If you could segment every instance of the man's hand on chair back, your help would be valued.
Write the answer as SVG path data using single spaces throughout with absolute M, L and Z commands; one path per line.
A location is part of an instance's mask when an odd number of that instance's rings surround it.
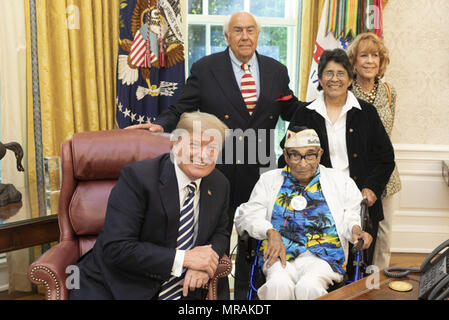
M 164 130 L 162 126 L 160 125 L 148 123 L 144 124 L 141 124 L 129 126 L 124 129 L 147 129 L 151 132 L 164 132 Z

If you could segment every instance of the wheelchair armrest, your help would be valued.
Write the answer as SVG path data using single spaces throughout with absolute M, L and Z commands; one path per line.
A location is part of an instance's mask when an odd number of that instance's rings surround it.
M 223 278 L 228 276 L 231 272 L 232 268 L 232 262 L 230 258 L 226 255 L 224 255 L 220 260 L 216 271 L 214 276 L 213 277 L 209 282 L 207 286 L 208 289 L 207 300 L 217 300 L 218 296 L 217 292 L 218 280 L 219 278 Z
M 238 241 L 242 244 L 248 243 L 250 239 L 250 237 L 247 231 L 245 230 L 243 234 L 238 237 Z
M 79 251 L 78 242 L 74 240 L 64 240 L 44 253 L 38 260 L 31 264 L 28 270 L 28 277 L 31 282 L 38 285 L 44 285 L 46 290 L 46 300 L 64 300 L 68 299 L 68 290 L 65 283 L 67 277 L 66 270 L 67 266 L 76 264 L 76 263 L 79 258 Z
M 245 256 L 245 259 L 250 263 L 252 263 L 254 258 L 257 254 L 257 242 L 259 241 L 251 237 L 250 236 L 246 230 L 245 230 L 243 234 L 242 235 L 238 237 L 238 245 L 240 252 L 244 252 Z

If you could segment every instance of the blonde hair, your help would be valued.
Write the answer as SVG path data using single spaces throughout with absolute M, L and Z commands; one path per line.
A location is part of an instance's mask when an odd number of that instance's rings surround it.
M 355 66 L 360 45 L 361 42 L 363 41 L 367 50 L 369 53 L 378 52 L 379 54 L 380 62 L 379 71 L 377 77 L 382 78 L 386 71 L 387 66 L 390 61 L 388 48 L 385 45 L 383 40 L 375 34 L 371 32 L 366 32 L 358 35 L 352 43 L 347 50 L 347 52 L 350 62 L 354 68 L 355 72 Z
M 201 132 L 209 131 L 213 131 L 220 135 L 221 139 L 222 139 L 221 143 L 223 143 L 226 137 L 228 128 L 226 124 L 225 124 L 215 116 L 211 114 L 207 113 L 199 112 L 191 112 L 187 113 L 183 113 L 181 116 L 176 128 L 178 130 L 184 130 L 193 135 L 195 126 L 199 126 L 201 127 L 196 129 L 201 129 Z

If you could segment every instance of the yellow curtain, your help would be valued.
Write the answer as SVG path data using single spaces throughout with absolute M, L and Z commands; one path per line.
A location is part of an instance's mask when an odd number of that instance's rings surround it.
M 120 0 L 35 0 L 37 39 L 37 56 L 38 62 L 40 109 L 43 157 L 59 156 L 61 143 L 65 140 L 70 139 L 74 133 L 86 131 L 107 130 L 115 127 L 116 67 L 118 49 Z M 43 161 L 35 158 L 35 143 L 33 100 L 37 93 L 33 92 L 31 43 L 30 36 L 30 0 L 24 0 L 26 9 L 27 37 L 27 93 L 28 137 L 30 197 L 33 216 L 38 216 L 38 201 L 36 183 L 36 161 Z
M 70 138 L 76 132 L 112 129 L 114 125 L 115 95 L 115 71 L 118 39 L 119 1 L 103 0 L 36 0 L 38 44 L 39 76 L 41 104 L 43 151 L 44 156 L 52 156 L 59 155 L 61 142 Z
M 114 125 L 115 95 L 115 72 L 119 27 L 119 1 L 103 0 L 36 0 L 36 8 L 38 43 L 39 75 L 42 122 L 42 140 L 44 156 L 58 156 L 61 142 L 70 138 L 76 132 L 112 129 Z
M 326 0 L 311 0 L 302 2 L 301 23 L 301 40 L 300 44 L 301 50 L 300 56 L 299 79 L 299 86 L 298 91 L 300 100 L 305 101 L 310 70 L 315 44 L 321 16 L 322 10 Z

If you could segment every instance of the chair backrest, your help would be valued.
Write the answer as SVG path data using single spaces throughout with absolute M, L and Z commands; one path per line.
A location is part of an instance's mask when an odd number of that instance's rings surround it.
M 153 158 L 170 151 L 171 143 L 169 134 L 153 134 L 146 130 L 111 130 L 107 131 L 76 133 L 71 140 L 62 143 L 61 152 L 62 184 L 59 202 L 59 225 L 61 234 L 60 241 L 68 239 L 79 239 L 79 255 L 81 256 L 92 248 L 98 235 L 103 227 L 108 198 L 111 190 L 119 178 L 121 169 L 129 163 Z

